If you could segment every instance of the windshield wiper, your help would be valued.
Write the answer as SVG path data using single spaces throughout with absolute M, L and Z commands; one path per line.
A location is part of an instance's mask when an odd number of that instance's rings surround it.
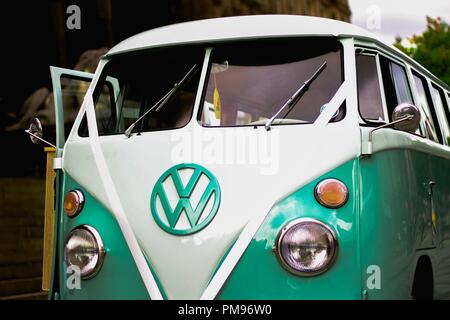
M 303 84 L 285 103 L 266 123 L 265 126 L 266 130 L 269 131 L 273 122 L 285 108 L 289 107 L 290 108 L 296 103 L 294 102 L 298 102 L 299 98 L 308 90 L 310 86 L 313 82 L 327 66 L 327 62 L 325 61 L 316 71 L 310 78 L 306 80 Z
M 148 114 L 152 111 L 154 110 L 157 112 L 170 100 L 175 93 L 190 76 L 197 66 L 195 63 L 192 67 L 177 84 L 176 82 L 173 87 L 157 102 L 148 110 L 140 117 L 135 121 L 125 130 L 124 134 L 127 138 L 131 138 L 132 132 L 136 125 L 138 123 Z

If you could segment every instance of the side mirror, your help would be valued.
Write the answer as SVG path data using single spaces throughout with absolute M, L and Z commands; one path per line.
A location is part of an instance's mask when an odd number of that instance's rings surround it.
M 25 131 L 28 133 L 33 144 L 39 144 L 43 136 L 43 130 L 41 121 L 37 118 L 33 118 L 30 123 L 29 129 Z
M 402 103 L 395 108 L 392 114 L 392 125 L 397 129 L 403 131 L 409 132 L 413 132 L 417 130 L 419 126 L 420 120 L 420 114 L 419 109 L 415 106 L 411 104 L 407 103 Z
M 408 132 L 412 132 L 416 131 L 419 126 L 420 120 L 420 114 L 419 109 L 415 106 L 411 104 L 406 103 L 402 103 L 395 108 L 392 114 L 392 121 L 373 129 L 369 132 L 368 139 L 368 143 L 366 155 L 372 154 L 372 144 L 373 136 L 374 132 L 380 129 L 388 127 L 393 127 L 399 130 Z
M 54 148 L 57 149 L 56 146 L 43 139 L 43 130 L 41 121 L 37 118 L 33 118 L 31 122 L 30 123 L 29 129 L 25 130 L 25 132 L 29 135 L 31 140 L 33 144 L 39 144 L 41 141 Z

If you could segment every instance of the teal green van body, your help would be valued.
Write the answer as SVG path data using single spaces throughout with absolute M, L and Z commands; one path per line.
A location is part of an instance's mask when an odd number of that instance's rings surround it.
M 359 198 L 358 191 L 358 158 L 344 164 L 306 185 L 274 206 L 256 234 L 217 298 L 222 299 L 361 299 L 361 286 L 359 258 L 359 251 L 355 245 L 358 241 Z M 58 296 L 62 299 L 149 299 L 148 295 L 118 226 L 110 213 L 89 194 L 83 191 L 86 196 L 85 205 L 81 214 L 72 219 L 61 213 L 59 241 L 59 289 Z M 302 217 L 314 218 L 328 224 L 338 237 L 339 251 L 337 259 L 329 270 L 321 275 L 308 278 L 299 277 L 285 270 L 277 260 L 277 256 L 272 249 L 279 231 L 289 222 Z M 66 285 L 69 278 L 72 274 L 68 274 L 63 257 L 64 242 L 69 232 L 74 228 L 85 224 L 92 226 L 101 234 L 106 250 L 105 260 L 98 275 L 88 280 L 81 280 L 81 288 L 69 290 Z M 314 197 L 314 189 L 317 183 L 327 178 L 335 178 L 345 183 L 349 189 L 349 198 L 345 205 L 338 209 L 329 209 L 320 205 Z M 84 189 L 66 174 L 64 186 L 64 194 L 72 189 Z M 160 291 L 164 294 L 164 284 L 159 284 Z M 154 273 L 155 278 L 158 279 L 158 275 Z M 217 268 L 221 266 L 220 261 Z
M 165 27 L 127 39 L 101 58 L 96 75 L 52 67 L 58 136 L 56 162 L 55 243 L 51 299 L 209 299 L 235 300 L 258 299 L 408 299 L 420 297 L 450 299 L 450 146 L 444 136 L 450 134 L 443 110 L 437 110 L 438 123 L 433 127 L 414 86 L 413 71 L 428 79 L 429 86 L 438 84 L 442 92 L 450 92 L 448 87 L 417 63 L 355 27 L 328 19 L 287 16 L 262 16 L 215 19 Z M 286 77 L 261 77 L 261 89 L 250 81 L 232 82 L 241 74 L 233 72 L 226 85 L 240 92 L 245 83 L 253 94 L 232 107 L 220 85 L 225 71 L 253 68 L 253 59 L 230 63 L 233 54 L 254 40 L 260 44 L 269 39 L 281 44 L 287 41 L 306 41 L 315 47 L 303 59 L 283 55 L 260 62 L 263 70 L 273 66 L 298 64 L 315 75 L 304 83 L 308 86 L 324 72 L 330 77 L 322 77 L 310 91 L 320 96 L 330 87 L 330 97 L 324 104 L 313 99 L 303 107 L 306 115 L 277 117 L 277 101 L 270 110 L 271 87 L 287 89 L 283 81 L 297 87 Z M 192 101 L 191 112 L 158 118 L 148 96 L 126 98 L 124 93 L 136 73 L 148 70 L 140 65 L 151 57 L 174 56 L 176 62 L 184 61 L 175 50 L 185 48 L 195 63 L 182 79 L 190 79 L 181 100 Z M 293 273 L 281 263 L 277 240 L 285 227 L 304 217 L 331 230 L 337 242 L 335 259 L 317 274 Z M 64 247 L 71 230 L 84 225 L 94 228 L 101 237 L 106 253 L 100 270 L 92 278 L 79 280 L 66 267 Z M 409 93 L 408 111 L 416 113 L 405 120 L 420 119 L 414 130 L 393 126 L 382 77 L 395 65 L 404 72 L 402 82 Z M 373 81 L 382 96 L 376 120 L 364 118 L 359 109 L 357 55 L 366 55 L 375 60 L 378 79 Z M 91 84 L 69 136 L 65 137 L 63 103 L 69 101 L 60 82 L 63 77 Z M 316 185 L 328 178 L 337 179 L 346 186 L 348 199 L 334 210 L 321 204 L 315 195 Z M 64 195 L 75 189 L 82 191 L 85 203 L 80 213 L 71 219 L 63 210 Z M 192 206 L 191 198 L 200 176 L 209 178 L 202 195 L 198 190 L 197 206 Z M 267 154 L 274 150 L 277 157 L 273 163 L 258 161 L 256 150 Z M 155 127 L 139 121 L 151 110 Z M 441 144 L 431 133 L 441 124 Z M 146 81 L 156 74 L 161 81 L 163 73 L 154 72 L 142 76 Z M 380 59 L 393 60 L 381 71 Z M 176 86 L 160 99 L 164 102 L 176 90 Z M 281 75 L 289 73 L 289 67 L 275 70 Z M 234 117 L 221 117 L 226 107 Z M 194 171 L 190 178 L 179 168 Z M 174 157 L 187 151 L 188 159 Z M 229 145 L 229 149 L 214 149 L 218 145 Z M 171 176 L 173 187 L 164 186 Z M 176 126 L 160 125 L 172 121 Z M 130 82 L 123 74 L 134 76 Z M 245 137 L 243 144 L 235 137 Z M 253 151 L 256 156 L 244 158 Z M 222 64 L 221 55 L 228 57 Z
M 338 167 L 306 185 L 275 205 L 266 218 L 224 286 L 219 296 L 220 299 L 361 299 L 361 282 L 360 261 L 358 244 L 359 206 L 359 189 L 358 184 L 359 162 L 357 158 Z M 313 218 L 325 223 L 335 232 L 339 242 L 338 256 L 332 267 L 324 273 L 311 277 L 300 277 L 289 272 L 281 266 L 273 249 L 276 243 L 276 238 L 283 227 L 290 222 L 299 218 Z M 327 178 L 337 179 L 345 183 L 349 190 L 349 198 L 345 205 L 337 209 L 326 208 L 319 204 L 314 196 L 314 190 L 317 184 Z
M 431 262 L 435 298 L 450 298 L 449 291 L 448 263 L 444 263 L 450 259 L 450 247 L 447 239 L 450 239 L 450 226 L 449 222 L 450 206 L 449 196 L 450 192 L 450 160 L 420 151 L 408 149 L 382 151 L 360 161 L 361 174 L 360 191 L 361 215 L 360 222 L 361 236 L 360 240 L 361 254 L 361 270 L 366 270 L 371 265 L 379 265 L 381 272 L 381 290 L 370 290 L 364 282 L 362 290 L 367 290 L 369 299 L 406 299 L 411 297 L 413 282 L 418 260 L 422 257 Z M 433 211 L 435 215 L 435 222 L 433 223 Z M 435 184 L 430 186 L 430 181 Z
M 57 244 L 59 260 L 58 263 L 59 278 L 58 295 L 60 299 L 69 300 L 86 300 L 99 299 L 103 300 L 120 299 L 148 299 L 149 297 L 121 231 L 112 215 L 88 193 L 84 191 L 85 199 L 85 204 L 82 213 L 72 219 L 69 218 L 62 212 L 58 215 L 60 220 L 58 224 L 60 226 Z M 94 278 L 87 280 L 81 280 L 79 288 L 75 287 L 77 279 L 74 278 L 75 274 L 67 271 L 64 261 L 64 248 L 65 240 L 69 232 L 74 228 L 83 225 L 88 225 L 93 227 L 99 232 L 105 245 L 105 260 L 99 272 Z M 67 175 L 65 175 L 63 185 L 64 194 L 69 191 L 76 189 L 83 190 L 83 188 Z
M 450 187 L 443 182 L 450 181 L 450 166 L 448 160 L 411 150 L 389 150 L 349 161 L 309 183 L 282 200 L 274 206 L 255 235 L 217 297 L 222 299 L 410 299 L 417 259 L 424 255 L 437 264 L 433 264 L 436 284 L 442 283 L 437 293 L 444 296 L 447 291 L 445 266 L 442 262 L 449 256 L 450 250 L 448 244 L 450 221 L 445 216 L 450 210 L 446 197 L 450 192 Z M 62 299 L 149 299 L 148 295 L 118 226 L 111 214 L 85 191 L 86 203 L 82 214 L 71 220 L 60 213 L 58 244 L 59 250 L 59 285 L 53 293 Z M 273 249 L 280 230 L 289 222 L 304 217 L 313 218 L 326 223 L 337 235 L 339 246 L 338 256 L 332 267 L 325 273 L 312 277 L 300 277 L 289 272 L 281 266 Z M 66 285 L 71 274 L 67 274 L 63 258 L 63 247 L 65 238 L 71 229 L 84 224 L 90 225 L 98 230 L 104 241 L 107 253 L 101 270 L 97 276 L 89 280 L 81 280 L 81 290 L 69 290 Z M 314 187 L 325 178 L 337 178 L 349 187 L 349 199 L 345 205 L 337 209 L 329 209 L 320 205 L 314 197 Z M 433 204 L 429 201 L 428 186 L 424 183 L 431 172 L 441 189 L 435 190 Z M 64 192 L 83 188 L 66 175 L 63 188 Z M 371 266 L 379 267 L 381 277 L 379 289 L 370 277 L 373 273 Z M 431 206 L 433 206 L 437 217 L 435 232 L 432 228 Z M 158 282 L 161 292 L 165 292 L 163 284 Z

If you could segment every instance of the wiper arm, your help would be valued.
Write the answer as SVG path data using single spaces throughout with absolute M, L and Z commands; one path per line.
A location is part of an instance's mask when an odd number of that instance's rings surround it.
M 176 82 L 173 87 L 157 102 L 148 110 L 140 117 L 135 121 L 124 131 L 124 135 L 128 138 L 130 138 L 132 134 L 132 132 L 136 125 L 137 124 L 147 115 L 152 111 L 154 110 L 157 112 L 170 100 L 175 93 L 181 86 L 190 76 L 197 66 L 195 63 L 192 67 L 177 84 Z
M 165 97 L 165 98 L 156 109 L 157 112 L 171 99 L 174 94 L 181 86 L 184 82 L 188 79 L 195 69 L 197 65 L 195 63 L 191 68 L 179 82 L 174 85 L 174 86 Z
M 294 104 L 300 97 L 302 95 L 308 90 L 310 86 L 313 82 L 327 66 L 327 62 L 325 61 L 316 71 L 310 78 L 306 80 L 303 84 L 285 103 L 266 123 L 265 126 L 266 130 L 269 131 L 273 122 L 285 108 L 289 107 L 289 108 L 293 106 Z

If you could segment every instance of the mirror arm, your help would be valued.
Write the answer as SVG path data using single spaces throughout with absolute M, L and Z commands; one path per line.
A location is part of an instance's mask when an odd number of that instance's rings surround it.
M 372 147 L 373 133 L 378 130 L 384 128 L 389 127 L 395 124 L 413 119 L 415 117 L 412 115 L 405 115 L 405 116 L 399 119 L 389 123 L 385 124 L 373 129 L 369 132 L 368 141 L 368 154 L 372 154 Z
M 57 147 L 49 142 L 32 133 L 28 130 L 24 130 L 25 132 L 31 136 L 32 136 L 37 139 L 56 149 L 57 149 Z

